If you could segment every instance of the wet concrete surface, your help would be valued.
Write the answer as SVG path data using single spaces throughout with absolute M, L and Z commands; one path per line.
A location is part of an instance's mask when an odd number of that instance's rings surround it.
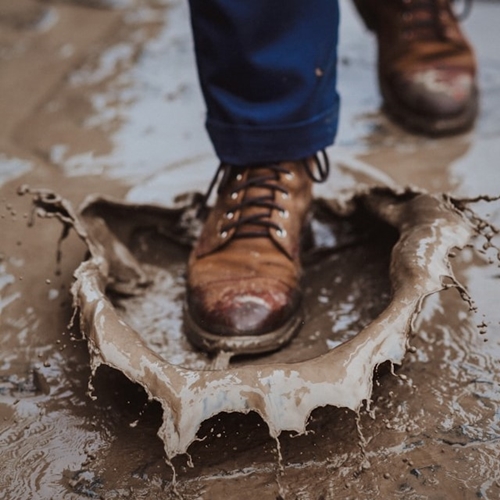
M 363 410 L 358 421 L 354 413 L 335 407 L 314 410 L 306 435 L 281 434 L 278 446 L 257 414 L 221 414 L 204 423 L 187 456 L 174 458 L 177 486 L 172 489 L 172 471 L 157 433 L 162 417 L 158 403 L 149 402 L 143 390 L 112 369 L 101 368 L 93 382 L 92 398 L 88 395 L 89 357 L 85 341 L 76 327 L 70 328 L 72 273 L 85 256 L 86 248 L 73 233 L 62 244 L 62 260 L 57 262 L 57 243 L 62 229 L 57 221 L 38 220 L 29 228 L 30 199 L 16 195 L 21 184 L 52 189 L 77 205 L 91 192 L 139 202 L 171 204 L 177 194 L 194 189 L 204 189 L 217 164 L 203 129 L 203 106 L 197 85 L 185 4 L 179 2 L 145 1 L 78 2 L 24 0 L 0 3 L 0 331 L 2 346 L 0 362 L 0 489 L 8 499 L 85 498 L 267 498 L 319 499 L 342 498 L 467 499 L 500 497 L 499 358 L 500 353 L 499 272 L 494 250 L 483 251 L 480 237 L 454 258 L 455 273 L 474 299 L 477 311 L 471 311 L 454 288 L 429 298 L 412 330 L 411 349 L 395 377 L 387 370 L 376 379 L 371 413 Z M 329 152 L 336 165 L 330 181 L 318 194 L 331 198 L 360 181 L 378 179 L 466 197 L 500 194 L 500 65 L 497 23 L 499 3 L 478 1 L 465 25 L 479 56 L 482 112 L 474 132 L 436 141 L 404 133 L 380 114 L 374 67 L 374 44 L 353 13 L 350 3 L 343 2 L 339 88 L 343 98 L 341 126 L 336 147 Z M 319 306 L 331 309 L 330 322 L 319 326 L 347 336 L 375 316 L 387 298 L 387 254 L 362 245 L 331 259 L 340 261 L 343 279 L 350 279 L 354 293 L 335 294 L 313 265 L 309 277 L 317 288 Z M 500 203 L 476 203 L 475 210 L 492 222 L 500 224 Z

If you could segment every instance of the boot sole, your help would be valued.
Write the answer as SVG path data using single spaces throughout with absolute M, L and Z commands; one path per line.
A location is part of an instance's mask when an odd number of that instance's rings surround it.
M 475 88 L 470 101 L 462 113 L 449 117 L 430 117 L 425 115 L 421 115 L 403 105 L 393 97 L 389 86 L 380 79 L 380 86 L 382 97 L 384 102 L 383 109 L 389 117 L 393 119 L 396 123 L 411 131 L 433 137 L 452 135 L 465 132 L 471 129 L 477 117 L 479 105 L 478 90 Z
M 202 328 L 194 321 L 189 312 L 187 305 L 185 303 L 184 308 L 184 323 L 186 336 L 192 344 L 204 351 L 211 353 L 223 351 L 232 353 L 236 355 L 243 354 L 259 354 L 274 351 L 279 349 L 291 341 L 292 338 L 297 334 L 304 322 L 304 314 L 302 308 L 283 325 L 277 329 L 262 335 L 235 336 L 225 336 L 212 333 Z

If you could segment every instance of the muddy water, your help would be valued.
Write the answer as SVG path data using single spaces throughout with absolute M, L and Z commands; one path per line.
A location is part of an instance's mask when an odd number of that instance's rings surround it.
M 86 248 L 73 234 L 64 242 L 62 263 L 56 264 L 56 244 L 62 227 L 55 221 L 38 221 L 28 229 L 30 201 L 15 194 L 20 183 L 53 189 L 76 205 L 91 191 L 133 201 L 170 203 L 177 193 L 203 186 L 215 163 L 202 129 L 200 101 L 193 70 L 185 11 L 180 5 L 167 6 L 159 2 L 115 2 L 115 8 L 89 8 L 77 2 L 41 2 L 25 0 L 1 7 L 1 76 L 1 103 L 0 210 L 0 332 L 2 340 L 0 402 L 1 489 L 6 498 L 173 498 L 172 476 L 158 432 L 163 412 L 157 403 L 149 402 L 143 390 L 115 371 L 101 367 L 94 381 L 93 400 L 86 394 L 90 371 L 87 347 L 78 330 L 66 328 L 71 316 L 70 289 L 73 271 L 85 257 Z M 363 456 L 354 412 L 331 407 L 315 409 L 303 437 L 285 431 L 280 437 L 281 471 L 277 459 L 277 446 L 262 418 L 255 414 L 221 414 L 204 422 L 188 454 L 174 459 L 178 491 L 186 498 L 300 498 L 499 498 L 499 362 L 498 267 L 487 260 L 496 256 L 467 248 L 452 259 L 456 277 L 471 291 L 478 313 L 472 313 L 454 288 L 428 298 L 411 331 L 411 348 L 395 377 L 387 370 L 377 378 L 372 397 L 372 415 L 362 410 L 359 424 L 366 443 Z M 341 88 L 345 101 L 337 150 L 338 168 L 324 194 L 331 198 L 360 181 L 413 184 L 434 192 L 451 191 L 458 196 L 498 193 L 500 63 L 497 52 L 497 4 L 478 1 L 467 24 L 480 58 L 483 112 L 474 133 L 437 142 L 404 134 L 377 112 L 379 100 L 371 67 L 373 44 L 344 3 Z M 310 295 L 317 310 L 308 327 L 327 334 L 322 342 L 304 340 L 296 353 L 309 357 L 358 331 L 387 304 L 387 241 L 368 240 L 322 257 L 338 265 L 351 287 L 332 290 L 320 266 L 309 262 Z M 499 205 L 482 203 L 474 208 L 499 225 Z M 174 282 L 173 295 L 182 286 L 182 273 L 178 267 Z M 178 309 L 171 310 L 167 321 L 178 322 Z M 152 338 L 151 344 L 162 350 L 165 340 Z M 481 251 L 482 240 L 473 243 Z

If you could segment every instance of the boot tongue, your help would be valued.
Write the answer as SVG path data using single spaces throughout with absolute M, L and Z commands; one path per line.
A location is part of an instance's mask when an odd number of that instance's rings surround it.
M 277 183 L 279 178 L 279 174 L 265 167 L 250 167 L 243 177 L 242 183 L 250 183 L 250 186 L 246 188 L 242 202 L 249 204 L 240 210 L 240 220 L 250 217 L 254 217 L 258 216 L 259 220 L 268 221 L 272 213 L 272 209 L 265 206 L 259 206 L 259 202 L 265 203 L 266 201 L 272 203 L 276 195 L 274 190 L 262 184 L 272 185 Z M 256 233 L 265 236 L 269 236 L 269 229 L 263 225 L 249 222 L 243 224 L 238 227 L 235 233 L 241 237 L 253 235 Z M 252 181 L 258 181 L 260 177 L 268 179 L 257 183 L 257 185 L 252 185 Z

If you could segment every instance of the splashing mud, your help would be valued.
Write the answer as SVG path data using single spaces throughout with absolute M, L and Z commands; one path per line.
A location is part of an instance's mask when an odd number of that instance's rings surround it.
M 471 305 L 471 300 L 453 275 L 448 259 L 451 249 L 465 247 L 474 229 L 495 229 L 475 218 L 465 203 L 443 195 L 432 195 L 416 191 L 371 187 L 339 200 L 315 200 L 310 246 L 305 253 L 305 261 L 320 263 L 323 275 L 320 294 L 306 286 L 305 305 L 309 318 L 299 337 L 288 347 L 268 357 L 238 360 L 223 369 L 214 369 L 212 361 L 190 347 L 182 333 L 183 267 L 199 225 L 194 204 L 172 209 L 121 203 L 105 198 L 90 197 L 77 213 L 67 201 L 48 191 L 35 191 L 35 205 L 40 216 L 59 218 L 65 225 L 64 235 L 72 225 L 88 247 L 91 256 L 75 271 L 76 280 L 72 288 L 74 304 L 80 311 L 81 328 L 88 340 L 93 372 L 102 364 L 115 368 L 143 387 L 151 398 L 160 402 L 163 409 L 163 423 L 159 431 L 168 459 L 186 452 L 204 421 L 222 412 L 257 412 L 267 424 L 271 436 L 277 438 L 284 430 L 304 434 L 312 410 L 329 405 L 359 412 L 363 404 L 370 406 L 374 370 L 384 363 L 401 364 L 408 346 L 408 336 L 425 296 L 454 285 Z M 389 267 L 389 282 L 371 292 L 387 297 L 381 309 L 373 311 L 374 320 L 365 325 L 355 325 L 362 330 L 343 328 L 343 335 L 336 335 L 334 324 L 340 317 L 331 318 L 332 328 L 328 331 L 311 328 L 317 314 L 328 314 L 328 307 L 321 313 L 317 307 L 328 302 L 329 288 L 349 286 L 338 282 L 336 264 L 332 258 L 339 248 L 368 241 L 375 227 L 378 242 L 384 242 L 386 256 L 392 245 Z M 368 292 L 359 301 L 369 308 L 370 296 Z M 306 342 L 316 346 L 310 353 L 302 348 Z

